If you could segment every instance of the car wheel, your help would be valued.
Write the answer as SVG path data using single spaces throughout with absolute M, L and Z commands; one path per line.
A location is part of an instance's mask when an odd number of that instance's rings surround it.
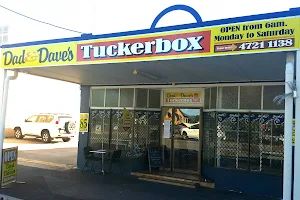
M 71 134 L 75 132 L 76 130 L 76 123 L 73 121 L 69 121 L 65 123 L 65 129 L 67 133 Z
M 50 143 L 51 141 L 51 137 L 49 131 L 42 131 L 42 134 L 41 134 L 43 142 L 46 143 Z
M 182 137 L 183 135 L 183 139 L 186 139 L 184 140 L 188 139 L 187 133 L 185 132 L 183 132 Z
M 71 139 L 72 138 L 62 138 L 63 142 L 69 142 Z
M 21 128 L 17 127 L 19 128 L 15 128 L 14 130 L 14 134 L 16 139 L 23 139 L 24 137 L 22 134 Z

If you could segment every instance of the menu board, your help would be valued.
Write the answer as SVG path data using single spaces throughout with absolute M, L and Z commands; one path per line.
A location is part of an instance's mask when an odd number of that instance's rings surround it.
M 148 148 L 148 155 L 149 169 L 150 173 L 152 172 L 152 168 L 160 168 L 158 167 L 162 166 L 162 152 L 160 147 L 151 147 L 153 148 Z

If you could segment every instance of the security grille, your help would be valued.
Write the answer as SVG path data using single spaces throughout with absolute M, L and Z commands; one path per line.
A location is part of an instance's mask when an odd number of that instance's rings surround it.
M 128 130 L 124 130 L 123 127 L 123 110 L 113 110 L 112 113 L 112 133 L 110 147 L 111 150 L 122 150 L 122 154 L 126 156 L 126 157 L 130 157 L 131 156 L 132 144 L 132 128 L 131 128 Z M 129 111 L 132 116 L 133 116 L 133 111 Z
M 251 114 L 251 130 L 252 130 L 250 150 L 251 162 L 250 168 L 254 171 L 260 171 L 274 173 L 282 173 L 284 155 L 283 157 L 284 148 L 283 150 L 284 144 L 284 114 Z
M 214 165 L 215 154 L 215 150 L 216 132 L 216 113 L 214 112 L 210 112 L 208 113 L 204 113 L 204 126 L 203 145 L 203 161 L 207 163 L 207 164 Z
M 159 144 L 159 136 L 160 116 L 160 112 L 152 111 L 135 111 L 135 116 L 134 135 L 134 139 L 133 144 L 134 142 L 133 156 L 138 156 L 143 155 L 145 149 L 152 146 L 158 146 Z
M 138 156 L 144 153 L 143 150 L 145 150 L 148 145 L 148 139 L 149 141 L 148 135 L 149 137 L 148 130 L 148 118 L 147 111 L 136 111 L 135 114 L 134 139 L 134 156 Z
M 203 161 L 209 164 L 213 164 L 218 167 L 231 168 L 280 174 L 282 173 L 283 163 L 283 148 L 284 126 L 284 114 L 262 114 L 222 113 L 216 113 L 217 120 L 215 135 L 214 133 L 213 135 L 214 128 L 213 122 L 215 113 L 204 113 L 204 120 L 203 157 Z M 215 158 L 212 152 L 213 148 L 215 152 Z M 215 136 L 215 143 L 212 141 L 214 137 Z M 215 163 L 211 162 L 215 159 Z
M 118 110 L 104 109 L 102 110 L 91 110 L 90 128 L 90 132 L 89 145 L 94 149 L 101 149 L 101 148 L 113 150 L 122 150 L 122 155 L 128 157 L 134 156 L 135 157 L 141 156 L 145 152 L 145 148 L 151 146 L 155 146 L 159 145 L 159 136 L 160 116 L 160 112 L 154 111 L 129 111 L 134 118 L 131 128 L 128 130 L 124 130 L 123 125 L 123 110 Z
M 110 124 L 110 120 L 111 110 L 93 110 L 91 111 L 90 128 L 90 146 L 94 149 L 101 149 L 101 148 L 105 149 L 109 149 L 109 138 Z

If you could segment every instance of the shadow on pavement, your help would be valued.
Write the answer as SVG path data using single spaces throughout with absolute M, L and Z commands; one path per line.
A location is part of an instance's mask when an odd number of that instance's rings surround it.
M 87 171 L 82 173 L 78 170 L 57 171 L 18 165 L 18 173 L 19 181 L 25 181 L 27 184 L 13 184 L 12 189 L 0 189 L 0 193 L 13 196 L 17 198 L 35 200 L 35 199 L 76 200 L 80 199 L 89 200 L 96 200 L 107 199 L 111 200 L 115 199 L 146 200 L 163 200 L 180 199 L 185 200 L 189 199 L 214 200 L 222 199 L 223 200 L 255 200 L 259 199 L 266 200 L 273 200 L 273 198 L 254 197 L 236 193 L 220 191 L 203 188 L 193 189 L 167 185 L 156 183 L 145 182 L 138 180 L 134 177 L 128 176 L 123 176 L 116 174 L 108 174 L 104 176 L 99 174 L 94 175 Z
M 6 137 L 5 142 L 9 144 L 10 143 L 15 143 L 17 142 L 21 144 L 29 144 L 27 143 L 34 144 L 45 144 L 40 138 L 28 137 L 25 136 L 23 139 L 7 138 Z M 46 144 L 55 144 L 60 142 L 64 142 L 63 141 L 56 139 L 58 140 L 52 140 L 51 143 L 48 143 Z

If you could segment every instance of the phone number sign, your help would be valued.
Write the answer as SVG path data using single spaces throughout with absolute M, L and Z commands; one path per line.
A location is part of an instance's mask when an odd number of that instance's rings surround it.
M 89 113 L 80 113 L 80 130 L 78 131 L 83 132 L 88 132 L 89 120 Z
M 3 149 L 2 154 L 2 162 L 1 185 L 3 186 L 9 184 L 16 181 L 17 173 L 17 165 L 18 151 L 18 147 L 12 147 L 14 148 Z

